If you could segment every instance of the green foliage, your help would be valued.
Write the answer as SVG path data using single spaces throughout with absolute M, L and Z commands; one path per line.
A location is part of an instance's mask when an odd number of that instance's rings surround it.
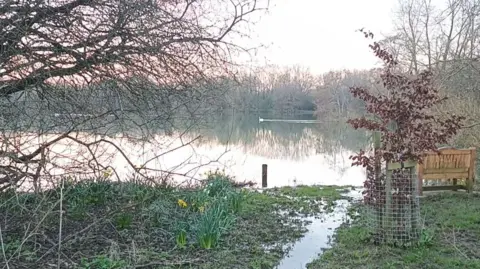
M 133 194 L 133 199 L 138 203 L 143 204 L 147 204 L 153 200 L 155 199 L 156 195 L 160 195 L 161 194 L 155 191 L 151 188 L 146 188 L 142 186 L 139 186 L 135 185 L 131 187 L 130 187 Z
M 242 192 L 233 190 L 228 193 L 227 194 L 226 198 L 229 210 L 233 213 L 235 214 L 239 213 L 242 209 L 243 204 L 244 205 L 246 198 L 245 194 Z
M 237 191 L 233 186 L 232 179 L 221 172 L 217 171 L 208 173 L 204 185 L 199 189 L 174 192 L 170 193 L 168 199 L 158 199 L 154 201 L 145 209 L 143 214 L 149 221 L 153 227 L 164 227 L 168 226 L 173 228 L 172 236 L 175 240 L 176 245 L 182 248 L 186 246 L 190 234 L 196 238 L 198 244 L 201 248 L 210 249 L 218 245 L 221 236 L 234 224 L 235 218 L 235 214 L 239 213 L 245 200 L 245 196 L 243 192 Z
M 224 196 L 225 194 L 233 189 L 233 179 L 226 175 L 222 172 L 218 170 L 214 171 L 211 171 L 207 173 L 206 184 L 204 189 L 209 196 L 212 197 Z
M 111 201 L 114 200 L 118 191 L 113 184 L 104 181 L 96 182 L 91 180 L 75 183 L 68 181 L 65 183 L 63 193 L 65 202 L 64 203 L 67 209 L 66 214 L 77 221 L 85 220 L 88 216 L 88 210 L 92 207 L 98 207 L 106 205 Z M 60 187 L 51 191 L 52 195 L 52 198 L 60 199 Z
M 206 183 L 203 190 L 199 193 L 193 196 L 197 210 L 201 214 L 196 220 L 194 226 L 197 240 L 201 248 L 208 249 L 215 247 L 218 243 L 222 234 L 224 234 L 233 224 L 235 220 L 235 216 L 240 210 L 244 201 L 244 197 L 243 193 L 235 190 L 233 184 L 233 179 L 229 177 L 217 169 L 216 171 L 207 173 Z
M 69 185 L 65 187 L 64 192 L 64 196 L 67 201 L 72 203 L 97 206 L 101 205 L 105 205 L 108 201 L 114 199 L 114 195 L 115 191 L 112 183 L 104 181 L 97 182 L 91 181 L 84 181 L 73 185 Z M 59 193 L 59 190 L 56 191 Z
M 125 212 L 118 214 L 115 219 L 115 223 L 117 228 L 121 230 L 127 229 L 131 227 L 133 221 L 133 217 L 131 213 Z
M 260 269 L 269 268 L 273 268 L 275 267 L 275 263 L 273 261 L 264 259 L 256 259 L 251 262 L 250 261 L 249 269 Z
M 480 224 L 478 215 L 480 206 L 480 195 L 476 194 L 454 193 L 443 193 L 430 195 L 422 199 L 422 214 L 425 218 L 425 225 L 418 244 L 403 248 L 385 245 L 377 246 L 371 242 L 371 235 L 365 221 L 363 214 L 357 215 L 350 223 L 342 225 L 336 232 L 335 241 L 332 248 L 324 252 L 319 258 L 308 265 L 308 269 L 359 268 L 450 268 L 454 269 L 467 268 L 480 268 L 480 262 L 477 250 L 480 246 Z
M 313 197 L 339 199 L 343 191 L 347 187 L 333 186 L 309 186 L 299 185 L 301 186 L 291 187 L 288 186 L 276 189 L 281 193 L 285 195 L 299 197 Z
M 68 214 L 72 219 L 77 220 L 84 220 L 88 216 L 87 212 L 87 208 L 88 208 L 83 201 L 75 200 L 73 200 L 67 205 L 69 209 L 67 212 L 67 216 Z
M 174 201 L 170 200 L 162 199 L 158 199 L 150 204 L 149 206 L 142 209 L 142 217 L 147 220 L 150 225 L 154 227 L 162 227 L 167 225 L 171 225 L 172 227 L 176 227 L 175 219 L 182 219 L 185 215 L 180 210 Z M 186 209 L 182 211 L 186 214 Z
M 418 246 L 431 246 L 433 245 L 434 237 L 434 233 L 433 229 L 423 229 L 420 236 L 418 244 L 420 245 Z
M 233 215 L 229 213 L 227 205 L 224 203 L 218 202 L 213 205 L 206 210 L 199 218 L 196 224 L 195 228 L 198 242 L 200 246 L 205 249 L 210 249 L 216 246 L 219 240 L 221 235 L 227 231 L 233 224 L 235 219 Z
M 5 252 L 5 256 L 8 258 L 13 256 L 20 257 L 28 261 L 33 261 L 37 258 L 36 253 L 32 250 L 30 246 L 23 244 L 21 240 L 14 238 L 8 237 L 3 239 L 5 240 L 3 247 L 3 251 Z
M 122 182 L 85 182 L 65 184 L 64 194 L 63 237 L 73 239 L 62 245 L 62 253 L 69 256 L 79 269 L 96 268 L 132 268 L 131 261 L 135 261 L 135 266 L 158 262 L 160 268 L 170 269 L 177 268 L 230 268 L 233 263 L 239 268 L 273 268 L 286 252 L 284 245 L 292 243 L 304 234 L 306 222 L 296 217 L 322 212 L 316 197 L 290 197 L 274 191 L 262 193 L 246 189 L 240 190 L 235 188 L 231 178 L 218 171 L 210 174 L 205 185 L 192 189 L 175 189 Z M 7 256 L 10 260 L 10 266 L 25 268 L 46 268 L 50 264 L 56 264 L 58 255 L 56 247 L 47 254 L 53 243 L 40 240 L 35 236 L 25 238 L 34 224 L 39 234 L 43 234 L 48 238 L 58 238 L 58 213 L 60 190 L 55 189 L 37 194 L 29 194 L 10 192 L 0 194 L 0 218 L 8 220 L 9 229 L 4 241 Z M 176 266 L 177 261 L 194 260 L 193 264 Z M 186 206 L 180 206 L 178 200 L 185 200 Z M 103 253 L 116 253 L 110 256 L 97 256 Z M 91 258 L 81 260 L 78 253 Z
M 182 229 L 177 233 L 176 238 L 176 240 L 177 246 L 181 248 L 185 248 L 185 247 L 187 243 L 187 232 L 183 229 Z
M 212 200 L 208 193 L 204 188 L 203 190 L 191 193 L 187 199 L 189 201 L 190 201 L 191 206 L 191 210 L 198 212 L 202 211 L 202 209 L 205 210 L 205 207 L 209 205 L 209 204 Z

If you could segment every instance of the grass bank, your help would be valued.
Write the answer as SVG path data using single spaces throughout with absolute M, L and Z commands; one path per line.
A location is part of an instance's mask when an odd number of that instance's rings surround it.
M 384 246 L 375 246 L 370 243 L 370 237 L 365 227 L 365 220 L 360 216 L 354 217 L 350 223 L 342 225 L 337 231 L 333 248 L 326 250 L 320 258 L 308 265 L 308 269 L 324 268 L 328 269 L 339 268 L 436 268 L 461 269 L 465 268 L 480 268 L 480 194 L 454 193 L 450 192 L 439 194 L 429 195 L 421 200 L 421 208 L 425 228 L 418 246 L 407 248 L 399 248 Z
M 217 173 L 211 173 L 203 185 L 195 189 L 179 189 L 128 183 L 96 182 L 66 183 L 64 188 L 46 191 L 40 194 L 7 192 L 0 194 L 0 264 L 15 268 L 55 268 L 59 263 L 62 268 L 88 269 L 139 268 L 204 268 L 250 268 L 254 269 L 273 268 L 288 251 L 288 247 L 305 233 L 306 222 L 297 216 L 315 215 L 332 208 L 337 200 L 342 198 L 342 187 L 307 187 L 270 189 L 262 192 L 235 188 L 228 177 Z

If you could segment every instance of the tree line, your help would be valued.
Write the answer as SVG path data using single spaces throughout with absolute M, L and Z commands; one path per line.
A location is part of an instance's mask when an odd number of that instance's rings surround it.
M 402 71 L 416 75 L 422 70 L 429 70 L 433 72 L 436 85 L 442 95 L 450 97 L 444 104 L 435 108 L 436 112 L 441 116 L 446 114 L 447 112 L 467 116 L 467 123 L 460 136 L 456 139 L 456 143 L 462 146 L 478 146 L 480 141 L 480 128 L 478 120 L 480 113 L 477 107 L 480 102 L 480 65 L 478 61 L 480 54 L 480 0 L 444 0 L 440 1 L 424 0 L 399 1 L 393 20 L 394 32 L 381 41 L 396 57 L 400 63 Z
M 235 77 L 224 78 L 220 81 L 215 82 L 211 90 L 215 90 L 224 95 L 215 101 L 217 107 L 221 109 L 234 109 L 240 112 L 271 112 L 282 115 L 289 115 L 303 113 L 311 113 L 321 117 L 337 118 L 344 117 L 350 113 L 363 113 L 363 104 L 351 96 L 348 88 L 354 85 L 367 87 L 374 85 L 376 70 L 362 70 L 358 71 L 344 70 L 333 71 L 319 75 L 314 75 L 306 68 L 298 66 L 282 68 L 275 66 L 259 68 L 249 73 L 244 73 Z
M 398 2 L 393 12 L 392 21 L 394 27 L 392 32 L 377 42 L 388 50 L 399 63 L 395 68 L 398 72 L 415 76 L 426 70 L 433 72 L 435 86 L 442 96 L 448 96 L 448 101 L 431 108 L 441 117 L 449 113 L 467 116 L 466 125 L 453 143 L 462 146 L 475 146 L 480 144 L 480 112 L 478 108 L 480 103 L 480 1 L 476 0 L 407 0 Z M 260 108 L 272 109 L 280 111 L 291 111 L 296 109 L 315 110 L 317 117 L 350 117 L 354 114 L 364 114 L 366 104 L 354 98 L 349 91 L 350 87 L 363 87 L 372 89 L 374 93 L 388 93 L 380 82 L 380 69 L 362 70 L 338 70 L 315 76 L 299 66 L 290 68 L 256 71 L 253 75 L 243 76 L 238 87 L 229 93 L 231 103 L 238 107 L 256 110 Z

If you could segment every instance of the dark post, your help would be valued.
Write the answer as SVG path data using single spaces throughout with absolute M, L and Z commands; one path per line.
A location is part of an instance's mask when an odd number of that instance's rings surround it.
M 263 164 L 262 167 L 262 188 L 266 188 L 267 186 L 267 164 Z
M 476 163 L 476 158 L 477 154 L 476 151 L 476 147 L 472 147 L 474 148 L 471 148 L 470 165 L 469 168 L 469 178 L 467 181 L 467 192 L 471 192 L 473 188 L 475 181 Z

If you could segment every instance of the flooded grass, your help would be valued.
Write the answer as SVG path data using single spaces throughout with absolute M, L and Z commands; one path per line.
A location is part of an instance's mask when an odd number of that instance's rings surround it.
M 453 193 L 449 192 L 427 196 L 421 200 L 422 215 L 425 223 L 423 232 L 418 246 L 407 248 L 398 248 L 386 246 L 376 246 L 370 243 L 370 236 L 365 227 L 365 220 L 360 216 L 355 217 L 351 223 L 342 225 L 337 231 L 333 248 L 327 250 L 316 260 L 308 265 L 309 269 L 323 268 L 327 269 L 340 268 L 456 268 L 480 268 L 480 194 Z
M 272 190 L 284 195 L 296 197 L 319 198 L 333 200 L 341 199 L 343 193 L 349 192 L 351 188 L 350 186 L 341 186 L 343 187 L 335 186 L 309 186 L 302 185 L 294 187 L 289 186 L 278 188 Z
M 166 187 L 155 187 L 130 183 L 86 182 L 66 185 L 64 189 L 49 190 L 39 194 L 7 192 L 0 194 L 1 241 L 0 264 L 16 268 L 48 268 L 53 267 L 86 269 L 95 268 L 111 269 L 116 268 L 199 268 L 203 269 L 224 268 L 250 268 L 254 269 L 275 268 L 307 232 L 309 227 L 326 211 L 333 212 L 337 201 L 344 200 L 342 187 L 309 187 L 269 189 L 262 192 L 235 188 L 226 177 L 213 180 L 198 189 L 177 189 Z
M 344 222 L 346 214 L 346 208 L 349 202 L 345 200 L 338 200 L 336 205 L 332 212 L 323 215 L 319 217 L 307 217 L 306 219 L 311 222 L 306 227 L 308 231 L 301 239 L 294 243 L 293 247 L 276 268 L 277 269 L 304 269 L 308 263 L 314 260 L 323 250 L 325 248 L 329 246 L 330 239 L 336 229 Z

